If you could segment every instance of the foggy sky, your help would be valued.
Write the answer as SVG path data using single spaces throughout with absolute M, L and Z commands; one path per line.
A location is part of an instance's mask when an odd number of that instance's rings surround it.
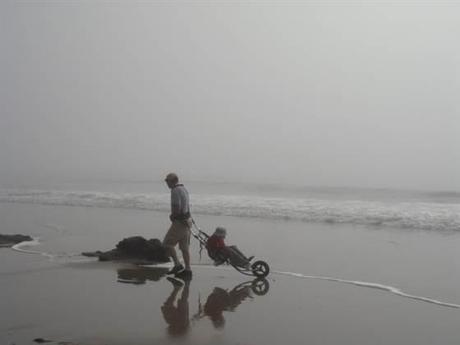
M 251 181 L 318 185 L 460 190 L 460 5 L 428 3 L 385 4 L 381 2 L 364 5 L 357 3 L 271 3 L 153 2 L 148 3 L 40 2 L 1 2 L 0 11 L 0 180 L 24 180 L 40 178 L 160 179 L 168 171 L 176 171 L 186 179 L 210 179 L 216 181 Z

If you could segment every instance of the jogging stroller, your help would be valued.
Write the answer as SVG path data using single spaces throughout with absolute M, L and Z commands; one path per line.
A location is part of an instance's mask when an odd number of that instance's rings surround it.
M 229 257 L 225 257 L 213 256 L 212 257 L 208 250 L 208 254 L 210 257 L 217 265 L 226 264 L 233 266 L 237 271 L 245 275 L 252 276 L 259 278 L 264 278 L 269 274 L 270 270 L 269 265 L 265 261 L 259 260 L 256 261 L 251 264 L 253 257 L 249 258 L 243 255 L 243 260 L 239 260 L 237 261 L 233 260 Z M 210 236 L 199 228 L 193 220 L 192 221 L 194 228 L 191 228 L 191 232 L 194 237 L 199 241 L 200 245 L 200 256 L 203 248 L 207 249 L 207 242 Z

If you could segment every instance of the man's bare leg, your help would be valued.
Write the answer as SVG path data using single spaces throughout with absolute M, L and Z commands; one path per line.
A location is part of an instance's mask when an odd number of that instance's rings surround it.
M 190 255 L 189 248 L 185 249 L 181 249 L 186 270 L 191 271 L 190 259 Z
M 167 251 L 169 256 L 172 258 L 175 267 L 176 266 L 180 264 L 180 263 L 178 259 L 176 251 L 174 247 L 172 246 L 167 246 Z

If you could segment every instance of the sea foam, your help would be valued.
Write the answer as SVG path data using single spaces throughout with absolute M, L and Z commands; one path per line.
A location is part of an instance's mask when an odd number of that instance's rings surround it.
M 192 194 L 192 214 L 219 215 L 313 222 L 337 224 L 351 224 L 371 226 L 380 226 L 419 230 L 454 231 L 460 231 L 460 204 L 454 203 L 388 201 L 356 200 L 339 200 L 312 198 L 249 196 L 251 195 L 214 195 Z M 32 203 L 48 205 L 57 205 L 150 210 L 169 212 L 170 197 L 168 193 L 143 194 L 84 191 L 24 190 L 13 190 L 0 190 L 0 202 L 19 203 Z
M 322 280 L 329 281 L 346 284 L 362 287 L 376 289 L 384 291 L 403 297 L 428 303 L 434 304 L 445 307 L 460 309 L 460 305 L 458 304 L 450 303 L 427 297 L 419 296 L 407 293 L 393 286 L 376 283 L 369 282 L 348 280 L 330 277 L 323 276 L 319 276 L 307 275 L 299 273 L 292 272 L 274 271 L 273 274 L 277 274 L 299 278 L 310 279 Z

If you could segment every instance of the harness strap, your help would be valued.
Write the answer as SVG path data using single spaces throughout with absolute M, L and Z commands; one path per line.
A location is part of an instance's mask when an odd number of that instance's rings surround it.
M 204 246 L 202 242 L 200 240 L 200 246 L 199 255 L 200 263 L 202 258 L 202 253 Z
M 194 227 L 198 230 L 198 233 L 196 234 L 192 231 L 193 236 L 199 241 L 200 244 L 199 257 L 201 263 L 203 247 L 204 249 L 205 247 L 204 240 L 203 236 L 199 236 L 203 233 L 201 230 L 196 224 L 193 218 L 191 218 L 192 223 Z

